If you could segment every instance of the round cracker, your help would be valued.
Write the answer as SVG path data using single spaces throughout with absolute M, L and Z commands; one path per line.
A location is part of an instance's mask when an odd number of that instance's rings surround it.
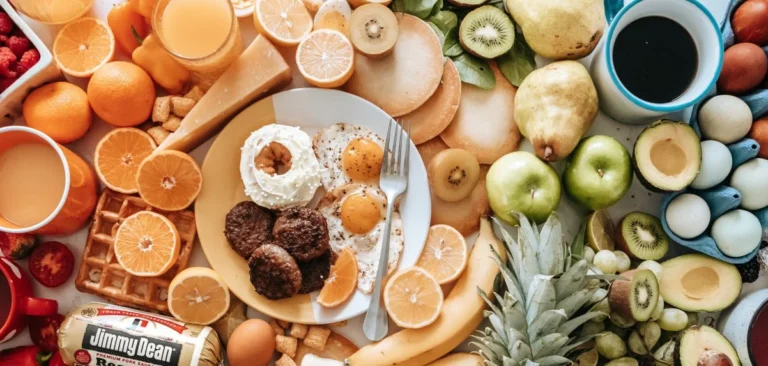
M 440 135 L 446 144 L 452 148 L 460 148 L 473 152 L 481 164 L 491 164 L 503 155 L 517 150 L 521 141 L 521 136 L 514 119 L 514 99 L 517 88 L 510 84 L 498 68 L 492 61 L 490 65 L 495 77 L 495 87 L 489 91 L 469 84 L 462 85 L 460 106 L 452 122 Z
M 391 54 L 381 59 L 371 59 L 359 53 L 355 54 L 355 70 L 349 81 L 345 84 L 344 89 L 375 104 L 394 117 L 402 116 L 415 110 L 427 101 L 436 90 L 440 82 L 443 71 L 443 55 L 439 39 L 430 26 L 419 18 L 408 14 L 396 13 L 399 25 L 398 39 Z
M 461 91 L 461 80 L 457 69 L 452 60 L 448 59 L 444 65 L 442 78 L 438 87 L 434 94 L 422 105 L 412 112 L 402 116 L 402 120 L 411 122 L 410 136 L 414 143 L 418 145 L 427 141 L 437 136 L 448 127 L 454 117 L 459 106 Z

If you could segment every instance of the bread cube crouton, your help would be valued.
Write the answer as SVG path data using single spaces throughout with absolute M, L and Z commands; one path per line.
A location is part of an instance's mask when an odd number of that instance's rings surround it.
M 154 103 L 152 114 L 152 121 L 158 123 L 162 123 L 168 120 L 171 110 L 171 97 L 167 96 L 162 97 L 157 97 Z
M 346 320 L 342 321 L 341 321 L 328 324 L 328 326 L 333 327 L 343 327 L 347 325 L 348 323 L 348 321 Z
M 153 139 L 156 143 L 156 144 L 160 145 L 170 134 L 170 132 L 166 130 L 161 126 L 155 126 L 146 131 Z
M 322 351 L 325 347 L 326 342 L 330 335 L 331 330 L 325 327 L 321 326 L 316 326 L 312 325 L 314 326 L 310 326 L 307 334 L 303 341 L 306 346 Z
M 179 97 L 171 97 L 171 107 L 173 114 L 180 117 L 184 117 L 190 112 L 197 102 L 191 98 Z
M 196 102 L 200 100 L 204 94 L 204 91 L 198 86 L 196 85 L 191 88 L 189 92 L 187 92 L 184 96 L 184 98 L 188 98 L 193 100 Z
M 308 330 L 308 326 L 307 325 L 294 323 L 291 328 L 289 335 L 298 339 L 304 339 L 307 334 Z
M 285 330 L 279 325 L 277 320 L 275 319 L 271 319 L 269 322 L 269 324 L 272 328 L 276 336 L 279 335 L 285 335 Z
M 174 132 L 180 127 L 182 120 L 181 118 L 175 115 L 171 115 L 162 125 L 163 128 L 168 131 L 173 132 Z
M 282 357 L 275 362 L 275 366 L 297 366 L 297 365 L 292 358 L 285 354 L 283 354 Z
M 278 335 L 276 337 L 276 351 L 289 356 L 291 358 L 295 357 L 296 352 L 298 344 L 298 340 L 296 338 Z

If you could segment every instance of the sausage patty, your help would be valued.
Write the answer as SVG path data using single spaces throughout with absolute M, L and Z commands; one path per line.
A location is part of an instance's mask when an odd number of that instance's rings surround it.
M 299 292 L 301 294 L 305 294 L 320 290 L 324 287 L 324 282 L 329 276 L 331 266 L 335 260 L 331 250 L 328 250 L 318 257 L 306 262 L 298 264 L 300 270 L 302 275 L 302 283 Z
M 291 257 L 289 253 L 279 246 L 271 244 L 265 244 L 254 250 L 249 260 L 250 274 L 250 280 L 254 287 L 256 292 L 269 299 L 274 300 L 288 298 L 298 293 L 302 283 L 302 276 L 296 261 Z
M 282 211 L 275 222 L 273 230 L 274 243 L 280 246 L 290 253 L 298 262 L 306 262 L 318 257 L 329 249 L 329 237 L 327 223 L 325 217 L 316 210 L 304 207 L 292 207 Z
M 272 229 L 275 222 L 275 218 L 273 213 L 267 209 L 259 206 L 255 203 L 251 201 L 243 201 L 234 206 L 226 216 L 225 225 L 225 235 L 232 248 L 241 256 L 246 259 L 250 258 L 253 252 L 262 245 L 272 241 Z

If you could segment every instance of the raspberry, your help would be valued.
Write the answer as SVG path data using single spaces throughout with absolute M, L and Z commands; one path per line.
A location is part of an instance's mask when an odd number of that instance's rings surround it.
M 7 42 L 7 47 L 10 48 L 13 53 L 20 59 L 24 53 L 31 48 L 31 42 L 25 37 L 11 36 Z
M 8 40 L 8 36 L 4 35 L 0 35 L 0 47 L 3 47 L 7 45 Z
M 11 33 L 14 27 L 14 24 L 9 15 L 5 13 L 0 12 L 0 34 L 5 35 L 7 35 Z
M 26 72 L 34 66 L 40 60 L 40 56 L 39 52 L 35 49 L 30 49 L 23 53 L 21 58 L 16 66 L 16 71 L 18 74 L 20 76 Z
M 11 78 L 0 78 L 0 93 L 4 92 L 10 86 L 18 79 L 15 77 Z
M 17 58 L 9 48 L 5 47 L 0 47 L 0 76 L 8 78 L 12 78 L 17 76 L 15 69 L 16 69 L 16 64 Z

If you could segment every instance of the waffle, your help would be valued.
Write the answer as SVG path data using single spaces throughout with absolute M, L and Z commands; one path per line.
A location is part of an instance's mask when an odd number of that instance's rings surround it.
M 78 274 L 75 283 L 79 291 L 98 295 L 115 304 L 168 314 L 167 298 L 170 282 L 179 272 L 187 267 L 196 234 L 195 217 L 193 211 L 189 210 L 172 212 L 161 211 L 151 207 L 139 197 L 118 193 L 105 188 L 99 200 L 88 236 Z M 179 256 L 174 266 L 163 275 L 156 277 L 138 277 L 126 272 L 114 256 L 114 236 L 119 226 L 126 218 L 139 211 L 154 211 L 166 217 L 177 227 L 181 240 L 181 247 Z

